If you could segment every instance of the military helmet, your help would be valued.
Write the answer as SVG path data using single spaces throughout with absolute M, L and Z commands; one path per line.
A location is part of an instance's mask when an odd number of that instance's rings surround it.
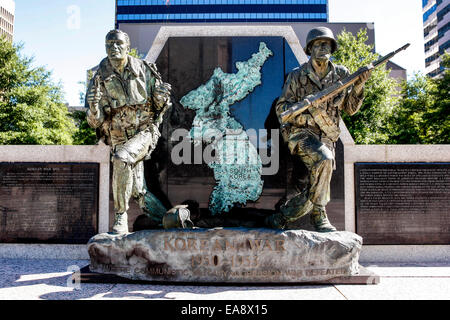
M 331 41 L 332 45 L 332 53 L 336 52 L 337 46 L 337 41 L 335 40 L 333 32 L 329 28 L 323 27 L 318 27 L 310 30 L 307 36 L 306 43 L 307 43 L 306 50 L 306 54 L 310 56 L 311 54 L 311 47 L 314 41 L 316 40 L 323 39 L 327 39 Z
M 188 205 L 178 205 L 166 212 L 163 217 L 162 221 L 164 229 L 180 228 L 185 229 L 190 229 L 194 228 L 194 224 L 190 219 L 190 211 L 187 209 Z

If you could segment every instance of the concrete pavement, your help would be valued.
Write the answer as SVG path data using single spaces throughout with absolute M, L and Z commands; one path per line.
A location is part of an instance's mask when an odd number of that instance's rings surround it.
M 293 300 L 414 300 L 422 299 L 429 300 L 450 300 L 450 262 L 446 263 L 394 264 L 380 263 L 362 264 L 382 277 L 379 285 L 326 285 L 256 286 L 190 286 L 126 284 L 71 284 L 71 274 L 78 269 L 90 264 L 88 260 L 48 260 L 26 259 L 0 259 L 0 300 L 33 300 L 37 299 L 52 300 L 72 300 L 85 299 L 104 300 L 141 299 L 164 300 Z

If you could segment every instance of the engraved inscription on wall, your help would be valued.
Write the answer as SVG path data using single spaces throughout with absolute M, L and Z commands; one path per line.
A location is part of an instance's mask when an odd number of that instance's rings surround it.
M 21 243 L 41 243 L 84 244 L 97 232 L 98 208 L 99 164 L 90 163 L 0 163 L 0 242 Z
M 363 237 L 366 244 L 450 244 L 450 163 L 398 163 L 394 164 L 380 163 L 355 163 L 357 233 Z

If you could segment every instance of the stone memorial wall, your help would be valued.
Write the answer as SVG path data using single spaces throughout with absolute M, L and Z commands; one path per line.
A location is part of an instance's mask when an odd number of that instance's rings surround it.
M 108 232 L 110 153 L 109 147 L 101 143 L 93 146 L 39 146 L 35 145 L 17 146 L 12 145 L 0 146 L 0 257 L 28 257 L 33 256 L 67 259 L 74 258 L 69 254 L 73 253 L 78 257 L 82 257 L 81 252 L 76 245 L 84 246 L 91 237 L 98 233 Z M 39 255 L 37 247 L 43 250 Z M 29 246 L 30 250 L 24 250 L 25 246 Z
M 356 213 L 357 233 L 364 237 L 365 244 L 450 244 L 450 218 L 449 214 L 450 208 L 450 163 L 355 163 L 356 201 Z
M 85 243 L 98 232 L 99 164 L 91 163 L 0 163 L 0 209 L 1 213 L 0 230 L 0 242 L 19 243 L 56 243 L 79 244 Z

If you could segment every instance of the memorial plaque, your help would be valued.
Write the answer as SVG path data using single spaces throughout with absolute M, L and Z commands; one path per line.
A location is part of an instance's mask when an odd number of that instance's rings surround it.
M 365 244 L 380 244 L 389 245 L 398 244 L 413 245 L 436 244 L 450 244 L 450 163 L 397 163 L 393 164 L 383 163 L 356 163 L 355 168 L 357 233 L 363 237 Z
M 84 244 L 93 236 L 98 233 L 98 200 L 99 178 L 99 164 L 93 163 L 0 163 L 0 242 L 15 243 L 48 243 L 71 244 Z

